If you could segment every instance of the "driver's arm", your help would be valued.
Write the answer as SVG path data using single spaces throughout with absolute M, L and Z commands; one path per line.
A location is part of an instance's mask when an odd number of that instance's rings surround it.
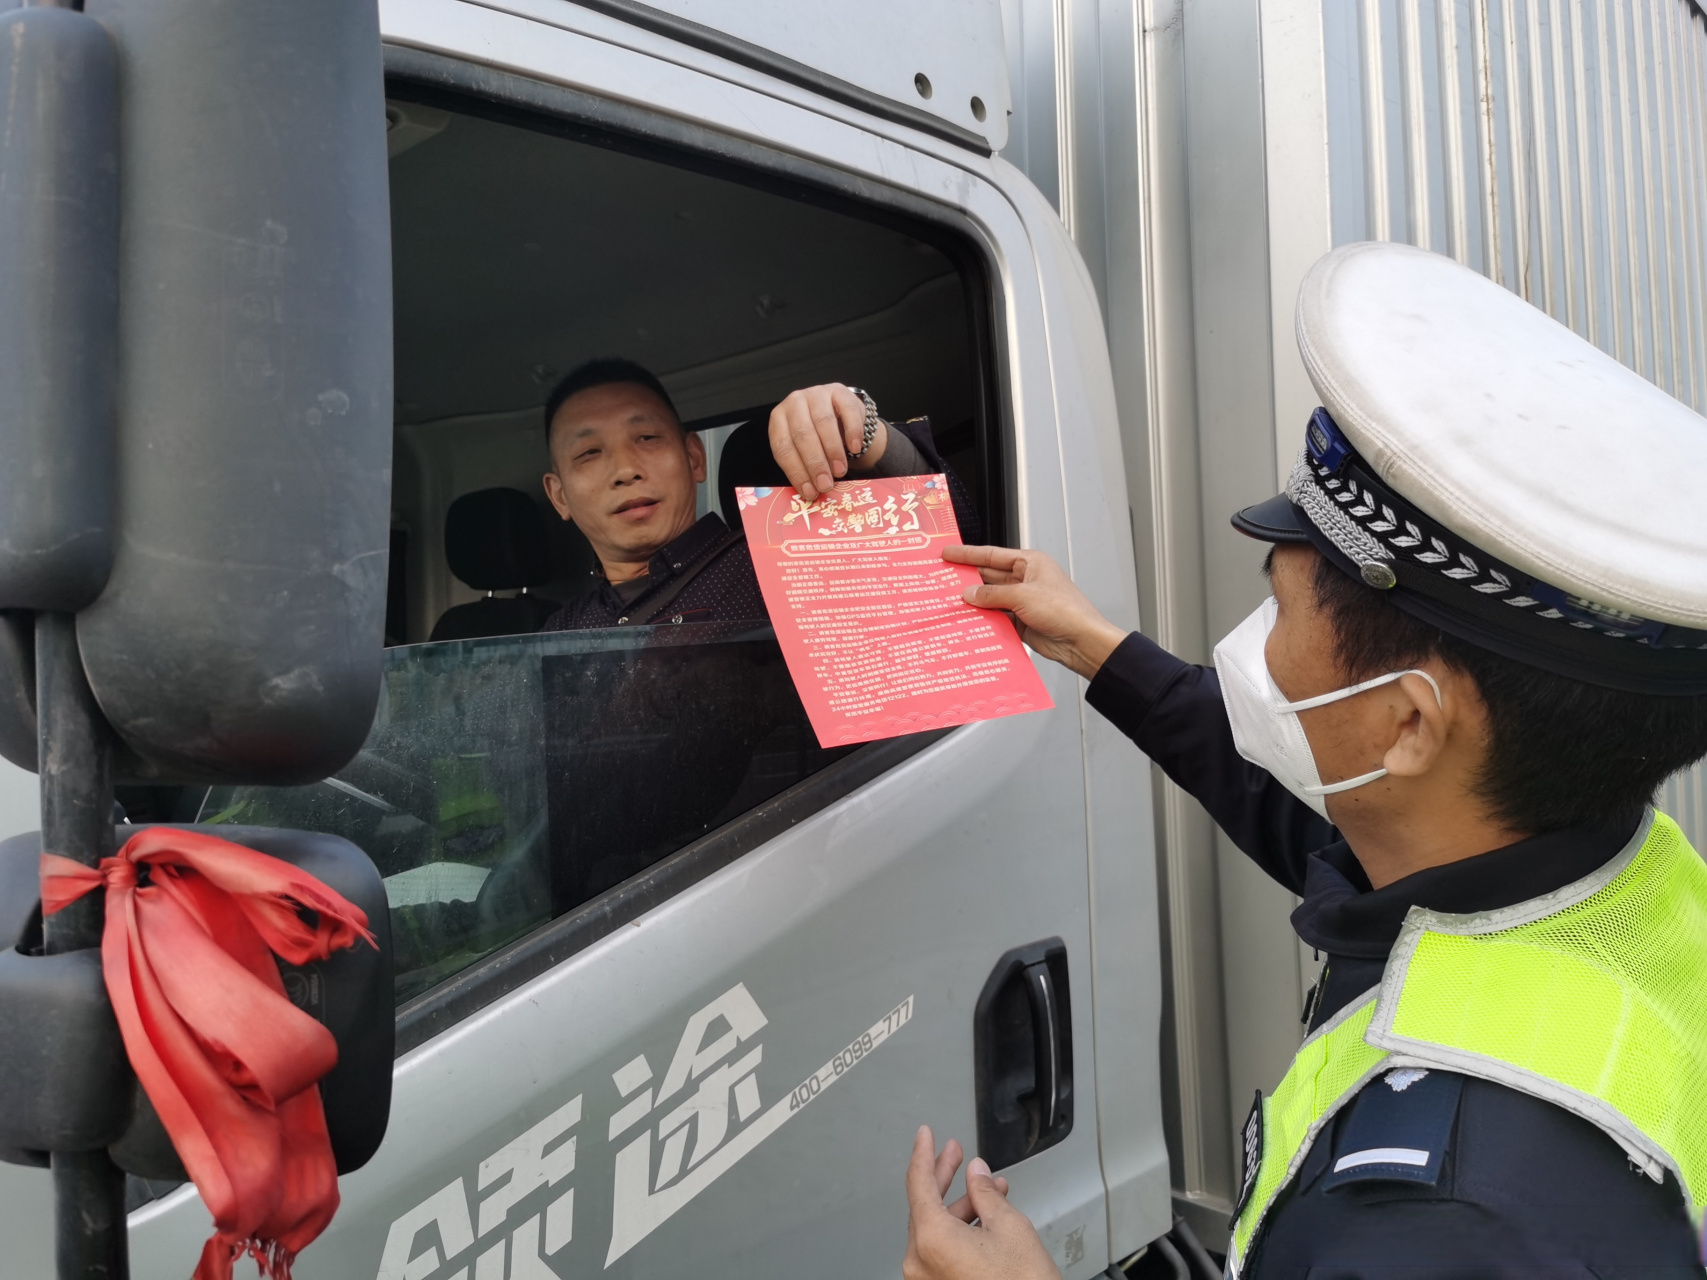
M 942 473 L 946 477 L 961 538 L 968 543 L 978 543 L 983 535 L 982 524 L 964 482 L 937 452 L 925 419 L 893 424 L 881 418 L 871 444 L 857 459 L 852 456 L 864 442 L 865 402 L 843 384 L 826 384 L 794 391 L 773 409 L 769 424 L 769 438 L 773 454 L 789 482 L 808 503 L 829 490 L 835 482 L 851 475 L 886 477 Z

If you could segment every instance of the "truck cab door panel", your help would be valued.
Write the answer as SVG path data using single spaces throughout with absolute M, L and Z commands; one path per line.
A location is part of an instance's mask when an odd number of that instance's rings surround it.
M 1024 1004 L 1053 1028 L 1056 1063 L 1049 1135 L 1003 1172 L 1069 1280 L 1099 1274 L 1110 1263 L 1109 1206 L 1096 1116 L 1104 1070 L 1092 1031 L 1101 980 L 1086 852 L 1094 838 L 1129 841 L 1139 889 L 1149 872 L 1148 829 L 1115 807 L 1116 831 L 1087 802 L 1081 683 L 1060 668 L 1043 668 L 1056 711 L 961 727 L 832 797 L 707 874 L 686 876 L 634 913 L 553 954 L 540 948 L 555 924 L 515 917 L 519 934 L 491 956 L 534 955 L 527 977 L 483 996 L 442 1000 L 432 1021 L 403 1027 L 388 1136 L 369 1166 L 343 1179 L 341 1212 L 299 1263 L 300 1276 L 461 1280 L 655 1274 L 688 1258 L 699 1275 L 894 1274 L 904 1246 L 903 1170 L 918 1123 L 972 1147 L 980 1138 L 975 1071 L 979 992 L 1005 952 L 1048 938 L 1044 975 L 1063 963 L 1071 984 L 1028 981 Z M 645 125 L 657 138 L 772 167 L 764 181 L 821 182 L 815 200 L 869 198 L 940 221 L 983 257 L 989 293 L 980 302 L 995 354 L 978 392 L 999 432 L 995 472 L 1007 539 L 1067 558 L 1071 504 L 1116 501 L 1105 472 L 1064 474 L 1059 380 L 1082 372 L 1051 363 L 1060 250 L 1002 188 L 1013 172 L 978 156 L 801 100 L 795 90 L 768 92 L 677 62 L 482 7 L 435 1 L 382 7 L 388 37 L 435 74 L 478 49 L 478 80 L 560 105 L 573 99 Z M 186 1274 L 207 1228 L 205 1212 L 187 1188 L 132 1215 L 133 1271 L 142 1280 Z M 423 1009 L 457 985 L 483 982 L 477 956 L 460 979 L 448 972 L 419 996 Z M 713 841 L 765 817 L 763 804 L 705 838 Z M 636 886 L 632 879 L 584 909 L 595 913 Z

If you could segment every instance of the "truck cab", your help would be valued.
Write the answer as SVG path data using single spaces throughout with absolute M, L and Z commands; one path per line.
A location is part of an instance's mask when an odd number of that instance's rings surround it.
M 679 621 L 578 633 L 519 627 L 588 588 L 591 550 L 545 503 L 542 400 L 561 373 L 591 356 L 624 355 L 657 372 L 710 456 L 698 506 L 726 517 L 770 408 L 793 388 L 834 380 L 864 386 L 891 418 L 926 417 L 939 449 L 970 489 L 988 539 L 1054 554 L 1111 618 L 1138 625 L 1132 538 L 1113 387 L 1098 298 L 1056 211 L 1001 152 L 1009 119 L 1008 67 L 997 5 L 927 17 L 893 5 L 736 5 L 388 0 L 382 4 L 395 339 L 395 398 L 383 692 L 366 745 L 338 774 L 304 786 L 121 787 L 130 818 L 300 828 L 347 837 L 384 876 L 395 948 L 396 1066 L 389 1130 L 376 1156 L 341 1181 L 342 1207 L 297 1274 L 382 1280 L 539 1280 L 585 1274 L 892 1275 L 905 1245 L 901 1174 L 918 1124 L 993 1154 L 1069 1280 L 1100 1274 L 1173 1223 L 1159 1077 L 1161 986 L 1150 788 L 1142 759 L 1083 702 L 1083 681 L 1047 665 L 1054 710 L 827 751 L 811 736 L 768 627 Z M 131 1273 L 144 1280 L 188 1275 L 210 1224 L 192 1185 L 131 1182 Z M 10 1171 L 21 1207 L 46 1191 L 42 1175 Z

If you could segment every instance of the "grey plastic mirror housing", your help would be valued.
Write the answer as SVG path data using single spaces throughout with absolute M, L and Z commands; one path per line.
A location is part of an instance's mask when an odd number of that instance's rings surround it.
M 38 764 L 33 618 L 30 613 L 0 611 L 0 757 L 21 768 L 36 773 Z
M 131 1073 L 104 985 L 98 949 L 47 956 L 18 952 L 30 932 L 39 944 L 39 833 L 32 832 L 0 841 L 0 1161 L 46 1167 L 48 1150 L 92 1150 L 115 1141 L 132 1122 Z
M 76 612 L 101 593 L 112 561 L 114 344 L 117 313 L 117 55 L 112 39 L 99 23 L 70 9 L 41 7 L 0 12 L 0 103 L 6 104 L 0 138 L 0 608 Z
M 40 1152 L 97 1150 L 118 1140 L 132 1121 L 131 1071 L 104 984 L 100 952 L 92 949 L 47 956 L 24 955 L 10 948 L 0 952 L 0 1104 L 0 1158 L 12 1163 L 38 1164 Z
M 382 62 L 375 0 L 293 0 L 286 4 L 233 4 L 226 0 L 88 0 L 86 11 L 110 29 L 120 49 L 121 239 L 116 451 L 119 516 L 114 564 L 105 591 L 77 620 L 84 665 L 101 709 L 139 765 L 129 775 L 190 782 L 299 783 L 335 773 L 359 748 L 370 726 L 380 685 L 389 516 L 392 386 L 390 252 Z

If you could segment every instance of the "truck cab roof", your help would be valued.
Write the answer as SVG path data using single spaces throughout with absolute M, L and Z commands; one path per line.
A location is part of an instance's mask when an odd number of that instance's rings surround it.
M 803 9 L 791 0 L 660 0 L 646 5 L 633 0 L 588 0 L 586 7 L 778 77 L 883 118 L 909 124 L 990 153 L 1006 146 L 1011 102 L 1001 7 L 997 0 L 952 5 L 921 5 L 903 0 L 826 0 Z

